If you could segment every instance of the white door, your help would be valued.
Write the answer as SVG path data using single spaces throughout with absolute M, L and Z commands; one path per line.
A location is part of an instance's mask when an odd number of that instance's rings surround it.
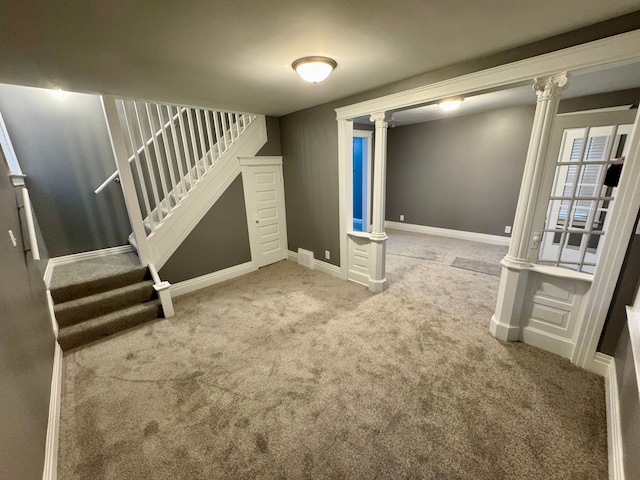
M 243 181 L 249 236 L 253 263 L 258 268 L 287 258 L 288 251 L 282 168 L 282 157 L 251 157 L 240 159 Z

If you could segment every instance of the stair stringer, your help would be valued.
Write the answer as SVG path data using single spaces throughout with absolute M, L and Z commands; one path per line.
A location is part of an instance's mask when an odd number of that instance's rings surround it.
M 162 224 L 153 232 L 146 237 L 155 267 L 159 270 L 166 262 L 241 172 L 238 157 L 255 156 L 267 141 L 266 118 L 259 114 L 238 139 L 234 141 L 205 176 L 201 178 L 164 220 Z

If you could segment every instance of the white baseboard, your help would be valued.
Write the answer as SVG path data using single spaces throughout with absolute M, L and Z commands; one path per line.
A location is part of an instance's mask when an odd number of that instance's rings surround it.
M 55 316 L 54 303 L 51 292 L 48 288 L 46 291 L 47 303 L 53 332 L 56 339 L 58 338 L 59 327 Z
M 317 270 L 335 277 L 343 279 L 340 267 L 314 258 L 313 269 Z M 288 259 L 297 263 L 298 259 L 298 255 L 297 252 L 292 251 L 288 250 Z
M 409 232 L 425 234 L 471 241 L 495 245 L 505 246 L 509 246 L 510 242 L 510 237 L 472 232 L 463 231 L 434 227 L 391 221 L 385 221 L 385 228 L 395 229 Z
M 50 258 L 47 264 L 44 275 L 44 281 L 47 289 L 49 288 L 54 269 L 58 266 L 74 263 L 93 258 L 97 258 L 112 255 L 133 252 L 135 251 L 131 245 L 123 245 L 125 246 L 120 246 L 85 252 L 58 257 Z
M 615 360 L 611 357 L 597 352 L 597 361 L 603 364 L 607 362 L 609 363 L 605 377 L 606 412 L 607 418 L 607 432 L 608 446 L 609 480 L 625 480 L 623 457 L 623 443 L 620 419 L 619 400 L 619 393 L 617 379 Z
M 257 270 L 251 261 L 208 274 L 173 284 L 170 290 L 173 298 L 183 295 L 229 280 L 242 276 Z
M 43 480 L 56 480 L 57 476 L 57 464 L 59 437 L 60 413 L 62 387 L 63 367 L 63 353 L 61 348 L 56 340 L 55 345 L 51 385 L 49 413 L 45 449 L 45 459 L 43 473 Z

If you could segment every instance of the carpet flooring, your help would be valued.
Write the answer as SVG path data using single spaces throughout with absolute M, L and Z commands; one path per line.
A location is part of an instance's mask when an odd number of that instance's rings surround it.
M 391 254 L 387 256 L 388 290 L 375 296 L 362 287 L 283 260 L 246 276 L 178 299 L 175 318 L 153 322 L 65 355 L 58 477 L 64 479 L 486 479 L 603 480 L 607 478 L 607 444 L 603 380 L 552 354 L 520 343 L 500 343 L 487 330 L 495 305 L 499 277 L 449 266 L 456 257 L 496 263 L 506 253 L 506 248 L 448 239 L 390 232 L 390 250 L 404 243 L 415 243 L 415 251 L 433 251 L 442 262 Z

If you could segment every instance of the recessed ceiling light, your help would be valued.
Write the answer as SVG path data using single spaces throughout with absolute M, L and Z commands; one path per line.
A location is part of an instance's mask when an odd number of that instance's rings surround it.
M 442 110 L 447 111 L 451 111 L 455 110 L 460 107 L 461 103 L 463 102 L 463 98 L 450 98 L 452 99 L 447 99 L 442 101 L 438 103 L 438 105 Z
M 337 64 L 334 60 L 327 57 L 313 56 L 301 58 L 292 63 L 292 67 L 300 76 L 304 80 L 311 83 L 317 83 L 326 79 L 336 67 Z

